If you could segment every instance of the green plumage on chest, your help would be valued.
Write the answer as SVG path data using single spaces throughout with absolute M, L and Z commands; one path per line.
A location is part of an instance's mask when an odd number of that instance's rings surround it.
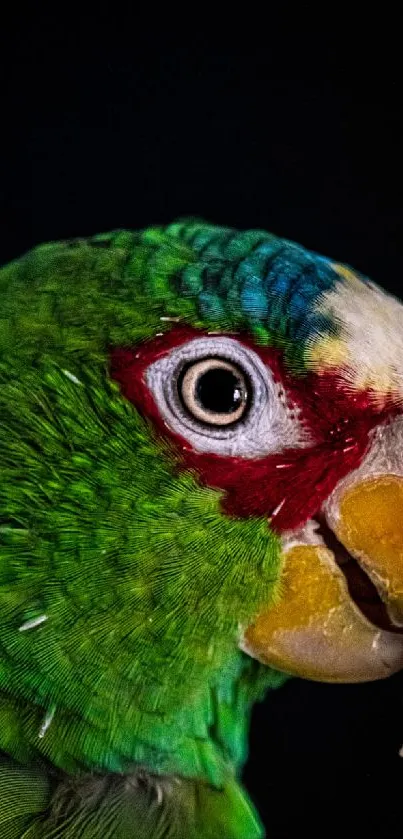
M 280 683 L 283 678 L 260 667 L 238 650 L 239 625 L 250 620 L 260 605 L 272 599 L 278 566 L 278 544 L 264 519 L 239 520 L 222 515 L 219 492 L 200 487 L 195 476 L 177 472 L 169 449 L 125 399 L 107 373 L 109 347 L 131 345 L 169 327 L 161 319 L 167 311 L 201 325 L 192 300 L 177 296 L 170 277 L 194 257 L 185 245 L 169 246 L 153 231 L 138 236 L 129 233 L 69 246 L 50 244 L 1 271 L 0 369 L 0 748 L 5 756 L 0 781 L 6 790 L 26 784 L 26 812 L 12 814 L 12 791 L 0 803 L 0 823 L 3 837 L 81 836 L 85 837 L 182 836 L 155 801 L 163 793 L 140 786 L 139 768 L 165 783 L 164 799 L 186 801 L 183 812 L 199 810 L 191 796 L 205 796 L 212 824 L 219 825 L 225 795 L 213 799 L 224 785 L 241 821 L 229 836 L 259 836 L 260 830 L 233 779 L 244 762 L 249 709 L 267 685 Z M 70 832 L 35 821 L 63 777 L 85 778 L 91 773 L 104 777 L 82 804 L 83 833 L 71 818 Z M 137 795 L 113 778 L 137 778 Z M 104 804 L 88 816 L 97 794 Z M 137 818 L 144 832 L 130 832 Z M 60 791 L 59 811 L 68 825 Z M 195 835 L 210 836 L 202 827 Z

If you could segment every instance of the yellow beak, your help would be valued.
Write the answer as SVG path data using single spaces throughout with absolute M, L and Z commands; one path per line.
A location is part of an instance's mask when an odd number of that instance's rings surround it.
M 384 604 L 383 628 L 373 622 L 370 605 L 362 611 L 364 604 L 352 598 L 342 564 L 337 562 L 337 552 L 328 547 L 314 526 L 284 539 L 281 597 L 277 605 L 261 613 L 245 632 L 242 646 L 250 655 L 280 670 L 309 679 L 333 682 L 359 682 L 383 678 L 403 668 L 403 634 L 398 634 L 403 626 L 403 474 L 366 474 L 365 466 L 355 479 L 348 481 L 338 489 L 326 510 L 326 519 L 336 537 L 348 551 L 358 572 L 357 563 L 373 584 Z
M 390 619 L 396 626 L 403 627 L 403 477 L 390 475 L 370 478 L 345 492 L 340 502 L 340 518 L 337 524 L 337 536 L 358 560 L 373 582 L 386 605 Z

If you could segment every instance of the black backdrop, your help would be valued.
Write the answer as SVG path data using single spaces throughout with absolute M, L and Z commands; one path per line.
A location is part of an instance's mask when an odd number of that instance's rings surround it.
M 269 36 L 256 43 L 260 22 L 255 20 L 255 34 L 229 46 L 222 38 L 206 38 L 195 21 L 186 36 L 174 25 L 175 41 L 153 23 L 135 22 L 99 10 L 87 19 L 58 10 L 58 21 L 43 13 L 34 21 L 21 20 L 3 29 L 2 124 L 0 259 L 3 263 L 41 241 L 126 227 L 136 228 L 190 214 L 237 227 L 263 227 L 354 266 L 399 295 L 402 275 L 402 132 L 399 69 L 390 43 L 346 42 L 343 35 L 330 44 L 327 36 L 271 28 Z M 386 682 L 360 686 L 327 686 L 295 680 L 270 697 L 254 712 L 250 760 L 244 778 L 265 820 L 270 837 L 400 836 L 403 763 L 397 752 L 403 741 L 403 681 L 400 675 Z

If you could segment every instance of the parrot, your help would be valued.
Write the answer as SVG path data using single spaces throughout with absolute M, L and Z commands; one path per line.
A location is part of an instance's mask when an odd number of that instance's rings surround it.
M 138 230 L 123 229 L 38 245 L 0 269 L 0 837 L 11 839 L 262 839 L 265 829 L 242 783 L 253 706 L 292 677 L 334 683 L 380 680 L 403 669 L 403 304 L 359 271 L 264 230 L 227 228 L 192 217 Z

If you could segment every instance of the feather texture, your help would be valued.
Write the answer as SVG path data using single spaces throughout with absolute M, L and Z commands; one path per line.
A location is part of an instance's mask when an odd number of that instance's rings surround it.
M 0 638 L 0 830 L 3 839 L 130 839 L 217 839 L 259 839 L 262 827 L 237 781 L 247 754 L 247 730 L 251 707 L 268 687 L 277 687 L 286 678 L 248 659 L 238 648 L 241 627 L 278 597 L 279 540 L 270 529 L 266 515 L 240 519 L 223 514 L 221 491 L 202 487 L 192 469 L 179 473 L 170 447 L 122 395 L 108 368 L 113 347 L 133 347 L 180 320 L 202 329 L 248 330 L 256 342 L 283 348 L 289 363 L 301 371 L 304 365 L 303 345 L 314 332 L 336 334 L 337 326 L 324 314 L 314 314 L 314 302 L 341 280 L 327 260 L 261 231 L 238 232 L 193 221 L 135 233 L 124 231 L 40 247 L 0 271 Z

